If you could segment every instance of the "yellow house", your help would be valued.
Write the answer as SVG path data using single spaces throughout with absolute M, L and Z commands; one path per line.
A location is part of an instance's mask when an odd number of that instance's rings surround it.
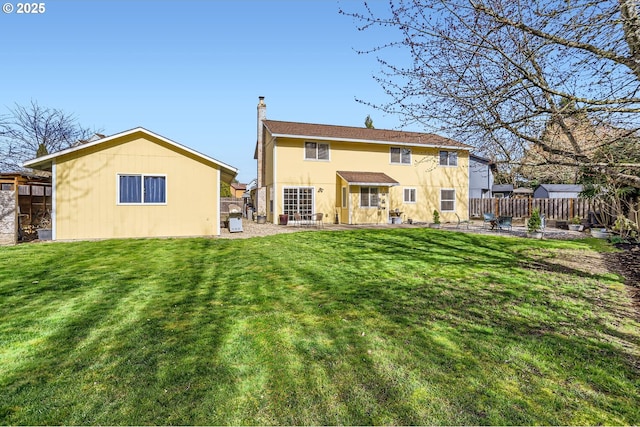
M 468 218 L 469 178 L 469 153 L 471 146 L 433 134 L 388 130 L 267 120 L 264 97 L 260 97 L 258 107 L 258 135 L 255 156 L 258 166 L 257 212 L 266 214 L 268 221 L 278 222 L 279 215 L 287 214 L 290 218 L 300 215 L 303 219 L 317 213 L 323 213 L 324 221 L 348 224 L 384 224 L 408 221 L 419 222 L 432 222 L 434 209 L 438 211 L 442 222 L 455 221 Z
M 237 183 L 231 182 L 230 187 L 231 197 L 238 198 L 242 198 L 246 190 L 247 185 L 242 183 Z
M 220 181 L 229 184 L 238 172 L 235 168 L 140 127 L 107 137 L 101 138 L 25 162 L 24 167 L 52 171 L 52 239 L 59 240 L 106 238 L 189 236 L 208 236 L 220 234 Z

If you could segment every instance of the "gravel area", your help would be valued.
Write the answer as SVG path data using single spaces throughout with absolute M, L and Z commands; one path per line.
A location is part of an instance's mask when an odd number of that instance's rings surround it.
M 410 224 L 376 225 L 347 225 L 325 224 L 321 228 L 313 227 L 284 226 L 270 223 L 258 224 L 256 222 L 243 219 L 243 232 L 230 233 L 227 228 L 222 228 L 220 238 L 229 238 L 233 239 L 244 238 L 259 237 L 283 233 L 300 232 L 309 232 L 322 230 L 329 231 L 351 230 L 360 228 L 375 229 L 398 228 L 420 228 L 429 227 L 426 223 Z M 482 221 L 476 221 L 469 224 L 469 226 L 462 224 L 458 227 L 453 223 L 442 224 L 442 229 L 453 231 L 481 234 L 498 235 L 516 237 L 522 237 L 526 236 L 526 230 L 524 226 L 513 226 L 511 231 L 501 231 L 491 230 L 483 228 Z M 544 235 L 544 239 L 579 239 L 589 236 L 585 233 L 553 228 L 546 228 Z

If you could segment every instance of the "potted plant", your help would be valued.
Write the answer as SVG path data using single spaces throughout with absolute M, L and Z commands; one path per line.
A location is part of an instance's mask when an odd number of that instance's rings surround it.
M 608 239 L 610 236 L 610 232 L 608 232 L 606 228 L 592 228 L 590 232 L 591 236 L 596 238 L 603 239 Z
M 260 224 L 265 224 L 266 222 L 266 213 L 262 211 L 260 211 L 257 216 L 257 223 Z
M 582 219 L 580 216 L 574 216 L 571 220 L 569 226 L 569 230 L 574 231 L 581 231 L 583 230 Z
M 430 228 L 440 228 L 440 223 L 441 225 L 440 219 L 440 215 L 438 211 L 434 209 L 433 214 L 433 222 L 430 226 L 432 227 Z
M 542 238 L 542 234 L 541 227 L 542 223 L 540 215 L 540 210 L 537 208 L 532 212 L 530 217 L 527 222 L 527 236 L 530 237 L 540 239 Z

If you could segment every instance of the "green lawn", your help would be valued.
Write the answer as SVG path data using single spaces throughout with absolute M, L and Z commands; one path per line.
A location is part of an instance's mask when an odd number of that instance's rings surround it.
M 640 424 L 640 326 L 620 277 L 597 268 L 597 252 L 607 249 L 598 241 L 556 242 L 467 234 L 427 229 L 297 233 L 242 240 L 198 239 L 132 240 L 24 245 L 0 248 L 0 424 L 299 424 L 446 424 L 450 425 L 507 424 Z

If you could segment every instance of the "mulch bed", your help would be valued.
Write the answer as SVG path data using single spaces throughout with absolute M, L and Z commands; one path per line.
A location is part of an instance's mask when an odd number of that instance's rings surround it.
M 630 287 L 630 292 L 635 304 L 639 317 L 640 317 L 640 243 L 619 243 L 614 245 L 622 251 L 609 254 L 606 258 L 610 269 L 616 273 L 622 275 L 625 279 L 626 284 Z

